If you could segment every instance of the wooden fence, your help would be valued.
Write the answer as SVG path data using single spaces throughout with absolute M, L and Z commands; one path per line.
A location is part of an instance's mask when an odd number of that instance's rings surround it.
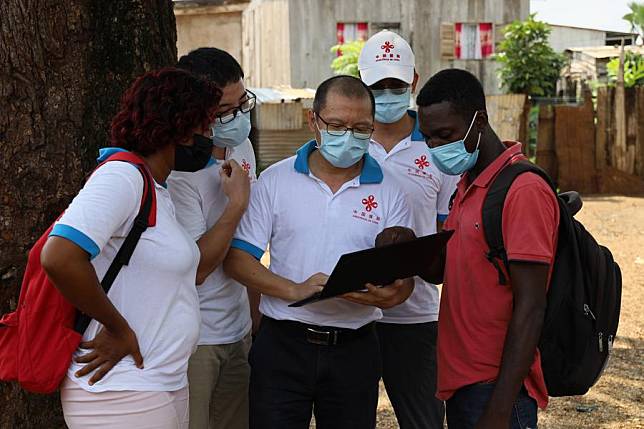
M 582 104 L 578 106 L 563 105 L 557 106 L 540 106 L 536 162 L 546 170 L 557 183 L 561 190 L 576 190 L 583 193 L 601 193 L 644 194 L 644 87 L 626 89 L 622 95 L 613 88 L 602 87 L 598 89 L 596 109 L 592 105 L 590 94 L 586 93 Z M 619 108 L 619 102 L 623 103 L 623 107 Z

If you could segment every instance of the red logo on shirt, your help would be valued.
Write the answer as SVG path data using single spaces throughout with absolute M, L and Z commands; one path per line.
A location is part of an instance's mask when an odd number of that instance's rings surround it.
M 368 197 L 362 200 L 362 203 L 365 207 L 366 212 L 371 212 L 373 208 L 374 209 L 378 207 L 378 203 L 375 201 L 375 197 L 373 195 L 369 195 Z
M 427 156 L 425 155 L 423 155 L 419 158 L 415 159 L 415 163 L 418 167 L 418 168 L 422 170 L 426 167 L 429 167 L 430 164 L 429 163 L 427 160 Z
M 250 172 L 251 166 L 245 159 L 242 159 L 242 165 L 241 165 L 245 172 L 248 173 Z

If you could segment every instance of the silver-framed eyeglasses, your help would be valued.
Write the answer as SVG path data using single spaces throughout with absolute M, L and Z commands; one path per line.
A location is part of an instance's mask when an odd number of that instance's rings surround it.
M 239 105 L 228 110 L 216 116 L 217 121 L 216 122 L 221 124 L 225 124 L 233 121 L 236 117 L 239 112 L 244 113 L 248 113 L 255 108 L 256 104 L 256 95 L 252 92 L 250 90 L 246 90 L 246 94 L 244 100 Z
M 328 122 L 323 119 L 318 113 L 315 113 L 315 116 L 323 122 L 327 131 L 329 135 L 336 136 L 341 136 L 345 135 L 349 130 L 356 139 L 363 140 L 371 139 L 370 138 L 374 131 L 373 127 L 360 126 L 356 127 L 348 127 L 341 124 L 337 124 Z

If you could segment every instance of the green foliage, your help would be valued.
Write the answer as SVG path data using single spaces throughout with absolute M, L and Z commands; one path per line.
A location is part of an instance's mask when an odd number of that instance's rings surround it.
M 340 45 L 336 45 L 331 48 L 331 52 L 335 54 L 340 51 L 342 55 L 337 57 L 331 62 L 331 67 L 336 75 L 350 75 L 359 78 L 358 61 L 361 52 L 366 42 L 359 40 Z
M 627 88 L 637 86 L 644 86 L 644 55 L 633 52 L 625 52 L 624 63 L 624 86 Z M 609 78 L 609 82 L 613 84 L 617 81 L 617 77 L 619 69 L 619 58 L 613 58 L 607 65 L 607 70 Z
M 632 11 L 624 16 L 623 19 L 627 21 L 631 24 L 631 32 L 638 32 L 641 37 L 644 38 L 644 2 L 634 2 L 629 3 L 629 7 Z
M 548 39 L 551 30 L 546 23 L 535 20 L 535 15 L 531 14 L 526 21 L 515 21 L 504 28 L 504 39 L 499 45 L 495 58 L 501 65 L 499 72 L 499 77 L 504 88 L 511 93 L 522 93 L 534 96 L 554 96 L 556 92 L 556 83 L 559 78 L 561 70 L 565 63 L 565 57 L 553 51 L 549 44 Z

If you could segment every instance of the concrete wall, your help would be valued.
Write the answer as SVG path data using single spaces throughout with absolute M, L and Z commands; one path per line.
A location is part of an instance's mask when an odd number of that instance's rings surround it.
M 466 69 L 477 75 L 482 81 L 488 94 L 500 93 L 495 63 L 490 60 L 442 60 L 440 49 L 440 23 L 469 22 L 492 22 L 499 28 L 517 19 L 526 19 L 529 13 L 529 0 L 289 0 L 289 18 L 291 34 L 291 78 L 293 86 L 315 87 L 323 80 L 333 74 L 330 65 L 334 55 L 329 50 L 336 42 L 336 22 L 367 22 L 371 24 L 382 22 L 400 22 L 400 34 L 409 41 L 416 55 L 417 70 L 422 84 L 434 73 L 444 68 L 457 67 Z
M 551 25 L 551 33 L 549 39 L 550 46 L 557 52 L 564 52 L 565 49 L 579 47 L 585 47 L 602 46 L 606 45 L 606 32 L 599 30 L 570 27 Z
M 245 8 L 246 4 L 238 5 L 190 7 L 175 7 L 175 13 L 177 32 L 177 49 L 179 57 L 197 48 L 206 46 L 219 48 L 228 52 L 242 64 L 242 12 Z

